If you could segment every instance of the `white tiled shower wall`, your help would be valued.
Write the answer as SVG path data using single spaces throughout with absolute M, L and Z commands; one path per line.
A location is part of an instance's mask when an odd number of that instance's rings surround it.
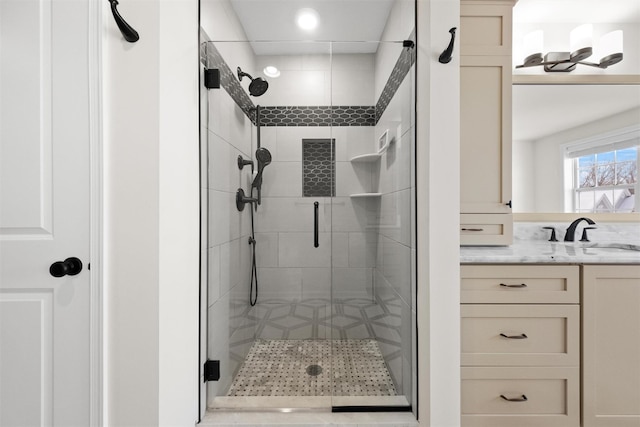
M 257 248 L 261 297 L 268 300 L 291 301 L 313 298 L 331 298 L 331 269 L 333 265 L 333 297 L 355 297 L 372 298 L 372 271 L 375 261 L 375 237 L 376 211 L 371 209 L 371 201 L 350 199 L 349 194 L 373 191 L 372 165 L 353 165 L 348 160 L 355 155 L 374 152 L 374 129 L 369 126 L 343 127 L 262 127 L 261 134 L 262 146 L 269 149 L 273 157 L 273 163 L 265 169 L 263 180 L 263 203 L 256 214 Z M 281 71 L 280 78 L 270 80 L 270 90 L 256 101 L 270 106 L 293 105 L 374 105 L 373 86 L 373 54 L 352 55 L 302 55 L 283 57 L 262 56 L 257 58 L 257 69 L 269 64 L 277 64 Z M 302 197 L 302 139 L 328 138 L 335 139 L 336 181 L 336 197 Z M 317 200 L 320 204 L 319 248 L 313 247 L 313 204 Z

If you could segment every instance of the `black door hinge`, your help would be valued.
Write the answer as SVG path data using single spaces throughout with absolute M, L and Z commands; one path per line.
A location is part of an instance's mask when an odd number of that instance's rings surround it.
M 219 69 L 204 69 L 204 84 L 207 89 L 216 89 L 220 88 L 220 73 Z
M 410 40 L 403 40 L 403 47 L 406 48 L 413 48 L 415 45 L 414 41 Z
M 204 365 L 204 382 L 213 381 L 218 381 L 220 378 L 220 360 L 207 360 Z

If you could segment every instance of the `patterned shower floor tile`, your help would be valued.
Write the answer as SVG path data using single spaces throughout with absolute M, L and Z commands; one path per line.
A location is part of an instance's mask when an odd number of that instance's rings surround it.
M 374 339 L 348 339 L 344 340 L 256 340 L 229 389 L 228 396 L 396 396 L 396 390 L 378 345 Z

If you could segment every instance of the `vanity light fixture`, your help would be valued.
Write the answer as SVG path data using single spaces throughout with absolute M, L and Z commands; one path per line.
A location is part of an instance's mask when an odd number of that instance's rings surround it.
M 548 72 L 569 72 L 574 70 L 578 64 L 604 69 L 623 60 L 623 34 L 621 30 L 614 31 L 604 35 L 600 40 L 597 49 L 595 50 L 596 58 L 600 58 L 598 63 L 584 61 L 594 53 L 593 44 L 593 24 L 583 24 L 570 32 L 570 52 L 550 52 L 542 57 L 543 33 L 540 29 L 525 35 L 523 42 L 525 58 L 523 64 L 517 65 L 515 69 L 539 66 L 544 66 L 544 70 Z

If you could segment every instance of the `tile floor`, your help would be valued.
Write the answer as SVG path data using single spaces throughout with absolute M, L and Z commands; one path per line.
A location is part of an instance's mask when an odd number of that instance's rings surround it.
M 310 340 L 268 340 L 260 339 L 254 343 L 233 382 L 227 396 L 396 396 L 396 390 L 376 340 L 370 339 Z
M 250 315 L 254 315 L 257 326 L 256 331 L 256 337 L 267 339 L 318 339 L 329 338 L 352 339 L 377 338 L 382 335 L 378 329 L 379 327 L 392 329 L 399 334 L 401 318 L 401 302 L 394 295 L 385 299 L 378 297 L 374 300 L 358 298 L 337 300 L 332 302 L 328 299 L 310 299 L 299 301 L 262 300 Z M 400 346 L 400 336 L 391 336 L 387 339 L 392 344 Z

